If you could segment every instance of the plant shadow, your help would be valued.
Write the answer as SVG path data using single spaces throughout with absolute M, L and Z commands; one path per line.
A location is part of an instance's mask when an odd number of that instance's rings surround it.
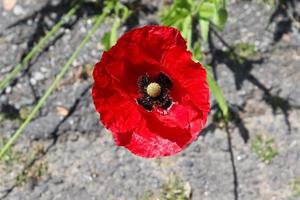
M 261 100 L 271 107 L 274 115 L 280 111 L 284 116 L 285 122 L 287 126 L 287 132 L 290 133 L 291 131 L 291 124 L 289 118 L 289 113 L 292 108 L 298 108 L 298 106 L 292 105 L 291 100 L 292 99 L 280 97 L 280 90 L 274 93 L 273 88 L 268 88 L 258 79 L 251 73 L 255 65 L 260 65 L 264 63 L 265 58 L 261 57 L 257 59 L 251 59 L 242 56 L 236 53 L 234 48 L 224 41 L 224 40 L 217 32 L 212 29 L 212 32 L 216 38 L 229 50 L 222 50 L 216 46 L 214 42 L 210 36 L 209 45 L 210 50 L 212 53 L 212 59 L 211 66 L 213 66 L 214 74 L 217 80 L 216 68 L 218 64 L 224 64 L 233 74 L 235 82 L 236 90 L 241 90 L 244 81 L 248 81 L 255 86 L 261 91 L 262 91 L 263 95 Z M 242 127 L 240 131 L 246 132 Z M 243 120 L 238 120 L 240 125 Z
M 38 41 L 42 39 L 51 28 L 61 20 L 61 19 L 71 8 L 80 3 L 80 0 L 62 0 L 54 5 L 49 1 L 42 7 L 40 9 L 8 26 L 6 29 L 13 29 L 21 25 L 26 25 L 30 21 L 34 21 L 36 25 L 32 26 L 34 30 L 28 39 L 27 44 L 27 48 L 22 54 L 19 63 L 27 56 L 30 51 Z M 81 3 L 78 11 L 70 18 L 69 22 L 65 22 L 62 27 L 67 29 L 71 29 L 84 17 L 92 17 L 96 15 L 101 11 L 103 6 L 101 1 L 94 2 L 85 2 Z M 31 67 L 38 59 L 44 53 L 48 51 L 51 46 L 52 46 L 62 38 L 65 33 L 64 31 L 58 33 L 52 38 L 50 40 L 30 62 L 26 65 L 22 71 L 21 75 L 15 78 L 11 81 L 10 86 L 14 86 L 18 83 L 18 79 L 24 76 L 29 73 Z M 2 93 L 5 91 L 3 89 Z
M 270 24 L 275 23 L 275 30 L 273 36 L 273 42 L 276 43 L 280 41 L 284 35 L 289 33 L 292 32 L 292 27 L 294 22 L 298 23 L 299 25 L 300 21 L 300 14 L 298 9 L 297 11 L 297 4 L 300 2 L 297 0 L 278 0 L 278 2 L 274 11 L 270 17 L 268 26 L 268 28 Z
M 128 31 L 131 29 L 140 25 L 140 15 L 144 14 L 146 15 L 153 14 L 158 11 L 158 8 L 152 5 L 148 5 L 144 2 L 140 0 L 136 0 L 134 1 L 129 3 L 125 3 L 125 4 L 129 9 L 132 13 L 131 14 L 127 19 L 125 23 L 126 31 Z M 151 21 L 146 23 L 156 25 L 159 24 L 155 21 Z
M 233 124 L 239 131 L 239 135 L 243 140 L 245 144 L 249 141 L 250 135 L 249 137 L 249 132 L 245 125 L 240 113 L 244 111 L 241 106 L 235 105 L 229 105 L 229 115 L 230 117 L 229 122 Z M 220 128 L 222 129 L 225 127 L 226 123 L 223 118 L 222 115 L 221 111 L 218 106 L 217 104 L 214 104 L 211 109 L 211 112 L 213 112 L 213 115 L 212 122 L 205 127 L 201 132 L 201 136 L 204 136 L 209 133 L 213 133 L 216 129 Z

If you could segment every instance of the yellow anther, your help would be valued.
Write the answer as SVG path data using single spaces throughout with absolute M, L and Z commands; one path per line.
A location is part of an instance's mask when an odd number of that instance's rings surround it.
M 146 90 L 148 95 L 152 97 L 158 97 L 161 93 L 161 87 L 158 83 L 154 82 L 153 82 L 148 85 Z

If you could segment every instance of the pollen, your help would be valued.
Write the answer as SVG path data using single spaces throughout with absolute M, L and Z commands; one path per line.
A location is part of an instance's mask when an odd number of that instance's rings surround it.
M 159 96 L 161 93 L 161 87 L 158 83 L 154 82 L 153 82 L 149 84 L 146 89 L 148 95 L 154 98 Z

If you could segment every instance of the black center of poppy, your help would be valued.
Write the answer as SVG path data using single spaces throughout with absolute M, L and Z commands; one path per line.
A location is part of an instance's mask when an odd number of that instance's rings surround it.
M 169 96 L 169 90 L 170 90 L 172 86 L 172 82 L 168 76 L 167 76 L 163 73 L 159 73 L 156 77 L 152 78 L 147 75 L 141 76 L 138 80 L 138 82 L 139 90 L 142 96 L 141 97 L 137 99 L 137 103 L 142 106 L 143 106 L 146 110 L 151 111 L 155 105 L 164 109 L 168 109 L 171 105 L 172 101 Z

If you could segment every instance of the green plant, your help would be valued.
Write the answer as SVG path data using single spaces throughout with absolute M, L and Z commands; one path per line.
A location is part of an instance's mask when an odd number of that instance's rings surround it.
M 4 170 L 8 173 L 12 172 L 12 169 L 19 168 L 17 169 L 22 169 L 21 173 L 16 176 L 16 185 L 18 186 L 22 185 L 28 181 L 30 179 L 37 181 L 47 173 L 48 166 L 46 162 L 42 161 L 35 161 L 38 160 L 45 153 L 43 145 L 38 143 L 39 144 L 34 144 L 32 149 L 30 149 L 28 153 L 20 152 L 22 151 L 16 151 L 15 149 L 11 148 L 7 151 L 5 155 L 1 158 L 0 163 L 0 168 Z M 5 140 L 1 137 L 0 138 L 0 147 L 4 144 Z
M 82 1 L 80 1 L 72 7 L 69 12 L 66 13 L 57 24 L 56 23 L 48 33 L 33 47 L 20 63 L 17 64 L 10 73 L 5 76 L 3 80 L 0 83 L 0 91 L 4 89 L 12 80 L 12 79 L 16 77 L 17 75 L 22 69 L 25 66 L 40 52 L 49 41 L 58 31 L 77 11 L 80 7 Z
M 106 5 L 103 9 L 102 13 L 98 15 L 94 24 L 91 30 L 89 31 L 80 44 L 73 53 L 69 59 L 63 67 L 52 83 L 38 102 L 21 125 L 16 131 L 13 135 L 8 141 L 0 150 L 0 160 L 11 147 L 19 137 L 22 133 L 26 127 L 31 121 L 38 111 L 44 104 L 53 91 L 56 89 L 59 83 L 69 69 L 71 65 L 78 56 L 80 52 L 82 49 L 90 39 L 100 25 L 110 13 L 113 8 L 114 4 L 110 1 L 106 1 Z
M 202 38 L 207 41 L 209 32 L 210 24 L 214 24 L 218 30 L 222 30 L 227 19 L 226 3 L 225 0 L 204 0 L 200 1 L 184 0 L 174 0 L 174 4 L 172 5 L 170 10 L 166 10 L 162 16 L 162 21 L 165 25 L 176 26 L 182 31 L 182 33 L 187 40 L 189 49 L 194 50 L 195 59 L 201 59 L 201 44 L 200 40 L 193 42 L 194 21 L 196 20 L 201 28 Z M 12 136 L 0 149 L 0 160 L 16 141 L 22 133 L 26 127 L 31 121 L 52 93 L 57 88 L 59 83 L 69 69 L 72 63 L 77 57 L 81 50 L 90 39 L 92 35 L 100 24 L 104 22 L 107 16 L 111 15 L 114 19 L 111 30 L 103 36 L 102 41 L 104 48 L 107 49 L 114 45 L 118 37 L 117 30 L 121 25 L 127 19 L 131 12 L 128 8 L 116 0 L 105 0 L 102 13 L 97 16 L 96 21 L 93 27 L 88 33 L 58 74 L 52 83 L 38 102 L 32 109 L 25 110 L 21 113 L 24 121 Z M 21 63 L 16 66 L 12 72 L 7 75 L 4 80 L 0 82 L 0 90 L 4 88 L 17 74 L 21 70 L 24 65 L 28 64 L 33 57 L 41 50 L 50 39 L 69 18 L 77 11 L 80 6 L 79 2 L 63 17 L 39 43 L 37 43 Z M 225 119 L 228 119 L 228 106 L 220 88 L 215 81 L 209 69 L 209 66 L 206 66 L 208 83 L 213 93 Z
M 210 25 L 213 24 L 219 31 L 223 30 L 228 17 L 226 6 L 226 0 L 174 0 L 173 4 L 162 11 L 161 20 L 163 24 L 169 26 L 173 26 L 179 29 L 184 37 L 187 41 L 187 45 L 189 50 L 193 52 L 193 57 L 195 61 L 201 61 L 203 58 L 201 50 L 201 39 L 195 39 L 200 37 L 193 37 L 195 29 L 200 26 L 201 35 L 204 42 L 208 41 L 210 29 Z M 206 65 L 205 66 L 207 73 L 207 80 L 212 93 L 214 96 L 223 114 L 223 118 L 224 118 L 226 122 L 229 118 L 228 106 L 221 89 L 213 77 L 213 75 L 211 72 L 210 66 Z
M 183 181 L 179 179 L 179 177 L 173 174 L 172 174 L 167 182 L 168 183 L 163 184 L 158 194 L 155 194 L 155 192 L 149 191 L 147 191 L 141 199 L 142 200 L 190 200 L 191 198 L 191 188 L 189 184 L 187 183 L 181 182 Z
M 104 47 L 104 50 L 107 50 L 113 46 L 116 42 L 118 37 L 117 32 L 118 28 L 124 23 L 130 14 L 131 12 L 129 9 L 118 1 L 117 0 L 113 0 L 110 2 L 113 6 L 112 19 L 109 18 L 106 20 L 113 21 L 111 30 L 110 31 L 105 33 L 101 41 Z
M 182 33 L 185 38 L 188 42 L 188 47 L 191 51 L 193 46 L 192 42 L 193 40 L 192 36 L 194 27 L 193 26 L 195 20 L 199 26 L 200 25 L 201 34 L 203 41 L 208 41 L 209 32 L 210 24 L 214 24 L 219 30 L 223 29 L 226 22 L 228 16 L 226 8 L 226 0 L 174 0 L 174 2 L 170 8 L 164 9 L 161 16 L 161 20 L 164 25 L 177 27 Z
M 42 177 L 48 173 L 48 166 L 47 162 L 38 162 L 29 168 L 25 170 L 20 174 L 16 177 L 16 185 L 19 186 L 23 185 L 25 183 L 30 179 L 37 181 L 42 178 Z
M 290 182 L 290 184 L 289 184 L 293 192 L 293 195 L 296 197 L 300 197 L 300 178 L 296 179 Z
M 278 155 L 278 151 L 276 147 L 275 141 L 273 138 L 263 135 L 256 135 L 252 140 L 251 144 L 251 148 L 260 160 L 268 164 L 270 163 L 273 158 L 277 155 Z
M 1 158 L 0 163 L 3 164 L 3 169 L 8 172 L 11 172 L 11 168 L 14 166 L 22 167 L 23 169 L 20 174 L 19 173 L 16 177 L 16 185 L 20 186 L 27 182 L 30 179 L 37 181 L 41 178 L 46 174 L 47 174 L 48 167 L 47 163 L 48 162 L 38 160 L 39 158 L 45 153 L 43 145 L 38 143 L 39 144 L 34 144 L 32 149 L 27 153 L 26 154 L 22 152 L 18 151 L 16 151 L 12 148 L 7 151 L 5 155 Z M 0 146 L 4 143 L 4 139 L 0 137 Z M 39 161 L 35 162 L 36 160 Z
M 245 42 L 241 42 L 243 43 L 238 43 L 234 45 L 234 49 L 237 54 L 242 57 L 247 58 L 255 56 L 257 53 L 256 46 L 254 44 Z
M 255 45 L 251 43 L 247 43 L 241 42 L 243 43 L 238 43 L 234 45 L 232 49 L 229 51 L 228 52 L 228 57 L 232 60 L 233 60 L 242 65 L 243 64 L 245 63 L 247 59 L 252 59 L 256 57 L 257 57 L 258 53 Z
M 191 193 L 190 188 L 187 188 L 184 184 L 177 176 L 173 175 L 172 175 L 167 183 L 162 186 L 161 199 L 164 200 L 189 200 L 190 198 Z
M 213 75 L 211 71 L 211 67 L 207 65 L 205 65 L 206 70 L 207 74 L 207 81 L 210 89 L 214 95 L 215 98 L 221 111 L 222 111 L 222 117 L 225 121 L 229 120 L 229 110 L 227 102 L 220 87 L 219 87 L 217 83 L 213 77 Z
M 155 196 L 155 194 L 151 191 L 146 191 L 144 194 L 139 200 L 158 200 Z
M 0 113 L 0 122 L 4 121 L 5 119 L 5 114 L 4 113 Z
M 16 163 L 17 162 L 19 162 L 23 156 L 21 152 L 13 150 L 14 149 L 9 149 L 6 153 L 0 160 L 0 162 L 6 165 L 6 166 L 10 166 Z M 8 141 L 1 136 L 0 137 L 0 148 Z

